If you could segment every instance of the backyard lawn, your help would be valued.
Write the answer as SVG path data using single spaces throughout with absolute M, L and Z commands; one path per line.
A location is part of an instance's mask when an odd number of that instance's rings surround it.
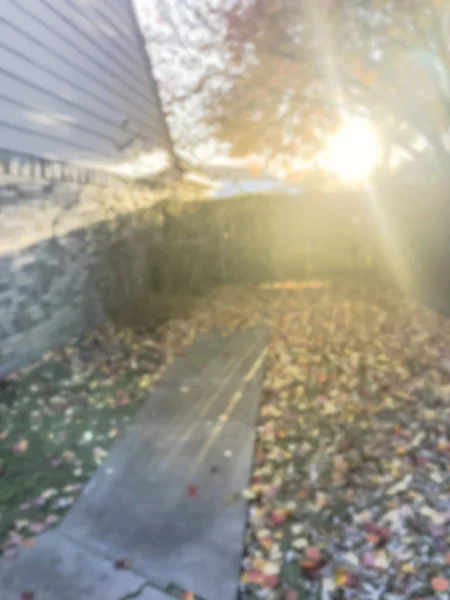
M 224 333 L 265 322 L 273 331 L 267 358 L 252 482 L 247 490 L 235 490 L 248 498 L 250 506 L 241 577 L 242 599 L 267 598 L 286 600 L 449 598 L 450 582 L 450 322 L 390 289 L 340 284 L 293 284 L 274 287 L 242 286 L 217 289 L 197 301 L 188 318 L 171 320 L 153 334 L 139 336 L 124 328 L 108 335 L 101 329 L 4 381 L 0 393 L 0 548 L 4 558 L 13 560 L 20 544 L 33 544 L 35 536 L 58 522 L 106 454 L 122 427 L 134 414 L 165 364 L 190 344 L 200 332 L 220 328 Z
M 104 461 L 109 448 L 121 430 L 148 396 L 148 389 L 159 370 L 163 357 L 161 349 L 153 340 L 135 336 L 129 331 L 121 331 L 112 339 L 100 330 L 59 351 L 46 355 L 42 361 L 14 375 L 4 382 L 0 391 L 0 549 L 6 558 L 15 558 L 19 544 L 33 544 L 35 536 L 59 521 L 96 469 Z

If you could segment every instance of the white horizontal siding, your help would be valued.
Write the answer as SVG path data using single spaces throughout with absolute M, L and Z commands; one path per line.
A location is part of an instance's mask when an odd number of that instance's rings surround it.
M 120 100 L 117 104 L 122 110 L 114 109 L 114 105 L 102 103 L 100 93 L 94 97 L 89 95 L 77 86 L 71 84 L 70 80 L 56 76 L 26 59 L 3 47 L 0 41 L 0 96 L 19 103 L 24 103 L 38 111 L 48 111 L 66 115 L 69 120 L 91 127 L 94 132 L 109 136 L 118 142 L 124 141 L 124 131 L 120 128 L 120 124 L 127 112 L 125 102 Z M 156 132 L 162 132 L 162 124 L 155 118 L 156 131 L 150 120 L 142 133 L 148 141 L 152 141 Z M 12 68 L 7 71 L 2 68 L 3 63 Z
M 9 52 L 9 57 L 5 55 L 0 62 L 0 66 L 20 79 L 30 77 L 31 84 L 37 77 L 40 81 L 44 73 L 54 76 L 63 89 L 64 84 L 74 90 L 80 90 L 87 96 L 85 100 L 86 108 L 91 108 L 91 101 L 99 103 L 105 108 L 113 110 L 114 118 L 119 123 L 127 113 L 138 123 L 144 127 L 159 127 L 163 132 L 163 124 L 160 120 L 157 106 L 153 103 L 149 104 L 148 111 L 149 116 L 154 118 L 145 120 L 145 115 L 130 101 L 130 97 L 116 79 L 110 84 L 103 78 L 99 79 L 90 69 L 87 60 L 83 66 L 75 63 L 63 55 L 56 55 L 50 43 L 44 38 L 40 40 L 24 27 L 13 26 L 0 16 L 0 49 Z M 14 56 L 24 61 L 21 67 L 13 64 Z M 61 93 L 59 89 L 54 87 L 48 91 L 55 94 Z
M 113 58 L 104 55 L 96 44 L 90 43 L 69 24 L 51 10 L 43 3 L 48 0 L 7 0 L 7 4 L 3 7 L 0 13 L 3 19 L 21 27 L 26 34 L 33 35 L 35 39 L 41 40 L 51 47 L 52 51 L 87 72 L 98 81 L 106 84 L 127 97 L 130 104 L 144 112 L 147 108 L 150 97 L 144 97 L 137 91 L 136 84 L 124 69 L 117 65 Z
M 97 133 L 93 133 L 88 127 L 81 125 L 66 114 L 50 110 L 46 110 L 44 105 L 42 110 L 33 109 L 33 96 L 30 100 L 30 105 L 8 101 L 0 96 L 0 121 L 7 123 L 11 127 L 24 128 L 45 134 L 59 137 L 62 141 L 69 140 L 77 144 L 78 146 L 83 145 L 109 157 L 113 157 L 116 152 L 114 148 L 114 141 L 106 136 L 101 136 Z
M 144 70 L 136 70 L 134 63 L 139 55 L 136 51 L 135 61 L 126 60 L 121 49 L 107 42 L 103 33 L 95 27 L 93 18 L 87 19 L 83 11 L 69 0 L 39 0 L 40 7 L 36 8 L 33 2 L 29 4 L 29 0 L 15 0 L 50 26 L 67 40 L 79 39 L 83 46 L 83 53 L 89 55 L 93 63 L 120 80 L 127 85 L 128 90 L 134 92 L 139 100 L 151 100 L 150 90 L 143 80 L 145 76 Z
M 92 8 L 94 12 L 102 16 L 102 19 L 112 26 L 112 28 L 120 32 L 123 45 L 136 49 L 140 49 L 139 42 L 136 37 L 134 25 L 130 20 L 130 7 L 129 0 L 121 1 L 117 2 L 108 0 L 72 0 L 79 5 L 84 7 L 88 6 Z
M 78 148 L 74 142 L 61 141 L 57 138 L 50 138 L 39 134 L 35 131 L 29 131 L 25 129 L 18 129 L 9 125 L 10 124 L 0 122 L 0 138 L 1 142 L 9 151 L 26 154 L 53 160 L 73 162 L 101 168 L 103 166 L 113 165 L 114 163 L 103 156 L 99 158 L 98 154 L 87 148 Z
M 139 38 L 130 0 L 2 0 L 0 15 L 0 148 L 17 152 L 80 162 L 95 161 L 98 165 L 119 163 L 125 160 L 118 148 L 127 141 L 129 135 L 120 124 L 126 119 L 130 121 L 141 138 L 142 146 L 147 151 L 163 147 L 170 149 L 170 143 L 158 100 L 155 83 L 151 75 L 142 42 Z
M 139 43 L 136 36 L 130 28 L 119 27 L 113 19 L 108 18 L 108 13 L 103 9 L 99 0 L 91 0 L 88 5 L 86 0 L 64 0 L 70 6 L 73 23 L 95 40 L 97 44 L 103 48 L 105 53 L 114 55 L 116 59 L 129 73 L 134 75 L 142 90 L 148 96 L 150 92 L 145 67 L 144 58 L 141 53 Z

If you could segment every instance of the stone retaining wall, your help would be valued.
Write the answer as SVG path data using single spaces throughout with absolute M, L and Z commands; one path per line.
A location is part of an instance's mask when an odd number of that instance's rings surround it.
M 17 367 L 36 358 L 43 352 L 65 342 L 104 319 L 107 314 L 121 305 L 126 299 L 147 284 L 151 274 L 152 246 L 161 234 L 163 221 L 161 211 L 154 205 L 162 198 L 147 188 L 125 184 L 119 182 L 112 187 L 60 182 L 18 183 L 0 191 L 0 377 Z

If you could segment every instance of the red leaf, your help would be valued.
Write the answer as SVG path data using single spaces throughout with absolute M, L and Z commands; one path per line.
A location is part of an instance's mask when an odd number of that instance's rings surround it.
M 316 547 L 312 546 L 307 548 L 305 552 L 305 559 L 300 563 L 302 568 L 305 570 L 305 573 L 308 577 L 313 578 L 317 577 L 320 573 L 321 569 L 326 565 L 326 561 L 322 557 L 320 549 Z
M 353 573 L 348 572 L 346 575 L 346 585 L 351 588 L 355 588 L 359 587 L 360 583 L 360 581 L 357 575 Z
M 126 570 L 130 569 L 131 566 L 129 561 L 126 559 L 120 559 L 115 562 L 115 568 L 119 570 Z
M 260 585 L 262 585 L 264 581 L 264 574 L 260 571 L 256 569 L 252 569 L 250 570 L 245 572 L 244 575 L 243 580 L 244 578 L 245 583 L 254 583 Z
M 270 516 L 270 520 L 273 526 L 281 526 L 285 523 L 287 518 L 287 514 L 285 510 L 281 509 L 274 509 L 271 514 Z
M 298 600 L 298 593 L 296 590 L 290 589 L 285 591 L 284 600 Z
M 379 535 L 372 533 L 367 533 L 365 537 L 368 542 L 374 545 L 377 545 L 382 539 Z
M 312 546 L 307 548 L 305 553 L 308 560 L 315 563 L 319 562 L 321 559 L 321 553 L 319 548 L 315 547 Z
M 275 575 L 265 575 L 264 578 L 264 585 L 268 588 L 272 589 L 276 588 L 280 584 L 280 580 L 279 576 Z
M 21 600 L 33 600 L 35 597 L 34 593 L 27 591 L 25 591 L 21 593 Z
M 323 565 L 320 563 L 316 564 L 310 561 L 302 561 L 301 566 L 305 572 L 305 575 L 309 578 L 317 578 L 320 574 Z
M 391 537 L 392 533 L 391 529 L 381 527 L 377 525 L 372 523 L 369 523 L 364 526 L 365 530 L 370 533 L 374 534 L 378 536 L 383 540 L 385 540 Z
M 121 406 L 125 406 L 131 403 L 130 402 L 129 396 L 126 391 L 121 390 L 118 394 L 119 400 L 119 405 Z
M 193 485 L 189 485 L 187 489 L 187 496 L 193 498 L 199 497 L 198 496 L 198 490 L 197 486 Z

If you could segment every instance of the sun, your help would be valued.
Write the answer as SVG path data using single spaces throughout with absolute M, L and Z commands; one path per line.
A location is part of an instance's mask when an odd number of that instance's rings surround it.
M 347 123 L 336 135 L 332 137 L 325 152 L 323 163 L 326 168 L 331 171 L 344 180 L 351 181 L 363 180 L 369 176 L 377 161 L 380 149 L 378 141 L 374 131 L 367 123 L 361 122 L 355 120 Z

